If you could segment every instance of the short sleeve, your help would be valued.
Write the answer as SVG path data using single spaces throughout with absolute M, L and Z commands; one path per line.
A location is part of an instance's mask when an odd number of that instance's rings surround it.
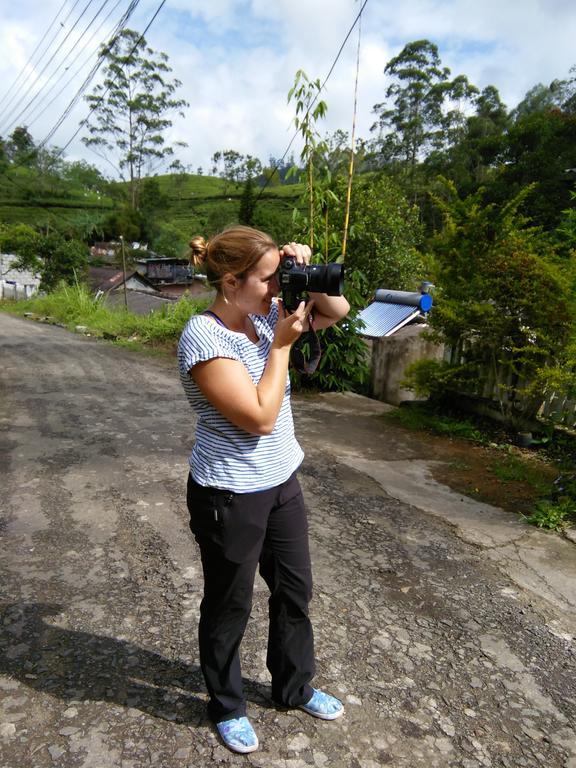
M 278 320 L 279 316 L 279 307 L 277 301 L 272 301 L 271 305 L 270 310 L 266 318 L 266 323 L 274 330 Z
M 187 324 L 181 336 L 178 347 L 178 361 L 181 374 L 187 374 L 193 366 L 200 362 L 216 358 L 228 358 L 241 361 L 241 357 L 233 342 L 228 336 L 225 330 L 205 316 L 194 316 Z

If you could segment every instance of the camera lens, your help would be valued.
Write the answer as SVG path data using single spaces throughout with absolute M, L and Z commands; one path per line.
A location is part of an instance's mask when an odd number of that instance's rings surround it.
M 333 296 L 339 296 L 343 294 L 344 271 L 343 265 L 335 263 L 331 263 L 326 265 L 311 265 L 306 268 L 308 275 L 308 282 L 307 289 L 313 292 L 324 293 Z

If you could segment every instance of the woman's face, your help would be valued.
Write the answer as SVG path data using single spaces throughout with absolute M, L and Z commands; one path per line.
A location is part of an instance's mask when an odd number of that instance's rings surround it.
M 279 286 L 277 278 L 277 272 L 280 261 L 279 249 L 273 248 L 264 254 L 256 265 L 240 283 L 235 297 L 237 306 L 248 314 L 268 315 L 272 300 L 279 292 Z

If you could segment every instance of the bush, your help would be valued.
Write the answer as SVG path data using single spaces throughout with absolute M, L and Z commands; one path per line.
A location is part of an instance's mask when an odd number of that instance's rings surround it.
M 535 418 L 548 387 L 561 385 L 568 388 L 575 383 L 574 368 L 567 366 L 573 323 L 571 284 L 548 240 L 537 230 L 530 228 L 518 210 L 529 189 L 501 208 L 483 204 L 481 192 L 460 201 L 452 184 L 444 183 L 444 198 L 434 198 L 444 214 L 444 226 L 431 243 L 435 266 L 433 280 L 437 288 L 437 301 L 430 317 L 434 340 L 446 343 L 453 353 L 450 365 L 431 364 L 427 361 L 413 365 L 409 373 L 413 386 L 449 397 L 453 393 L 477 396 L 486 394 L 498 400 L 501 412 L 510 425 Z

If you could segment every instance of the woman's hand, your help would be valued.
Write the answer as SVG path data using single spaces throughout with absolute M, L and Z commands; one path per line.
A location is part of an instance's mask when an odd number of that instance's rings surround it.
M 287 256 L 294 257 L 297 263 L 306 265 L 310 263 L 311 255 L 311 250 L 308 245 L 291 242 L 291 243 L 284 245 L 279 251 L 281 259 Z
M 349 304 L 344 296 L 329 296 L 323 293 L 311 292 L 309 296 L 313 299 L 314 309 L 314 318 L 313 323 L 315 330 L 318 330 L 330 327 L 347 315 L 350 309 Z M 292 242 L 282 247 L 279 252 L 281 259 L 287 256 L 293 257 L 299 264 L 308 265 L 311 259 L 311 250 L 309 246 Z
M 306 320 L 314 305 L 314 301 L 304 302 L 302 300 L 296 310 L 291 314 L 287 314 L 282 302 L 278 300 L 279 314 L 279 318 L 276 325 L 273 346 L 278 348 L 289 347 L 297 340 L 305 328 L 306 324 Z

